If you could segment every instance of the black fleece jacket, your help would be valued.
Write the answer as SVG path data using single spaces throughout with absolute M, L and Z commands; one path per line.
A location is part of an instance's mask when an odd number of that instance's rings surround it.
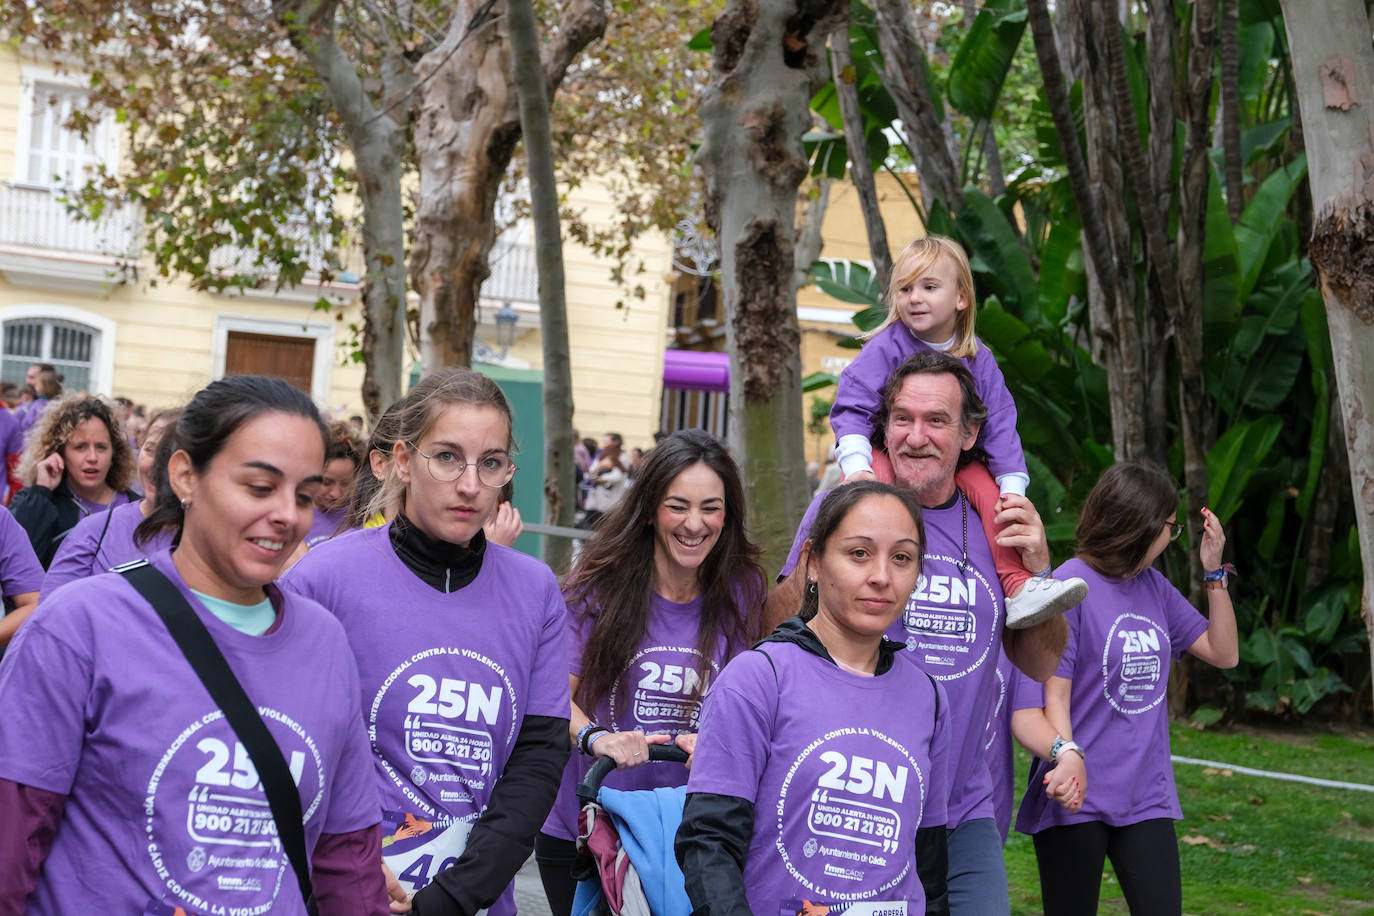
M 675 839 L 675 853 L 686 880 L 686 889 L 693 906 L 693 916 L 753 916 L 748 904 L 743 879 L 743 870 L 754 827 L 755 804 L 739 797 L 707 793 L 688 793 L 683 818 Z M 917 871 L 925 891 L 927 916 L 948 916 L 947 869 L 947 832 L 944 825 L 921 827 L 916 832 Z M 812 630 L 797 616 L 784 621 L 761 643 L 791 643 L 834 664 L 834 659 Z M 880 676 L 890 670 L 903 644 L 883 639 L 874 676 Z
M 522 719 L 514 744 L 487 806 L 473 826 L 463 853 L 454 865 L 438 874 L 431 883 L 416 893 L 412 901 L 412 913 L 418 916 L 470 916 L 494 904 L 531 853 L 535 836 L 552 808 L 569 754 L 568 718 L 528 715 Z M 467 547 L 431 539 L 401 514 L 391 526 L 390 539 L 399 559 L 426 584 L 445 594 L 461 589 L 477 578 L 485 552 L 485 536 L 479 531 Z

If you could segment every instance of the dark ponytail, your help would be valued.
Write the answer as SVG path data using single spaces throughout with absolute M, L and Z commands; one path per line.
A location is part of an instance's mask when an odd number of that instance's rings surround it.
M 323 447 L 328 448 L 328 432 L 313 402 L 300 390 L 280 379 L 257 375 L 234 375 L 212 382 L 193 397 L 174 426 L 165 432 L 156 457 L 156 495 L 153 510 L 139 525 L 135 533 L 136 543 L 144 544 L 163 531 L 180 532 L 184 523 L 184 511 L 170 484 L 167 463 L 176 451 L 186 451 L 196 472 L 203 472 L 236 431 L 257 416 L 268 413 L 280 413 L 304 417 L 317 425 Z

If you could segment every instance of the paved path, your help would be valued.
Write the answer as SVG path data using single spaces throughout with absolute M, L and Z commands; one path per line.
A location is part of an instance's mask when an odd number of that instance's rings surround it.
M 515 900 L 519 916 L 552 916 L 546 899 L 533 856 L 530 857 L 515 876 Z

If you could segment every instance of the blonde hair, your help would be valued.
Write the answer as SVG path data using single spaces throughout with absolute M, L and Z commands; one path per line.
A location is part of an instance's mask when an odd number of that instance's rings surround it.
M 99 419 L 106 427 L 111 443 L 111 461 L 105 483 L 117 492 L 127 491 L 136 471 L 135 457 L 121 430 L 115 406 L 105 399 L 85 392 L 74 392 L 51 402 L 27 437 L 17 474 L 26 485 L 35 485 L 37 465 L 51 455 L 61 452 L 79 425 L 92 418 Z
M 967 255 L 962 245 L 949 237 L 938 235 L 928 235 L 914 239 L 905 246 L 894 261 L 889 284 L 884 297 L 888 307 L 888 315 L 880 326 L 862 335 L 861 339 L 867 340 L 901 319 L 897 299 L 898 292 L 928 271 L 942 256 L 950 259 L 956 267 L 956 291 L 968 305 L 956 313 L 955 340 L 953 345 L 946 353 L 957 358 L 972 358 L 977 354 L 978 344 L 975 332 L 976 303 L 973 279 Z

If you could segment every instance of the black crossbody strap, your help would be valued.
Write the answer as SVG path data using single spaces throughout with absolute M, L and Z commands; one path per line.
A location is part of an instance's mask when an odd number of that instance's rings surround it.
M 285 851 L 295 874 L 309 916 L 317 915 L 306 852 L 302 810 L 297 787 L 282 753 L 253 704 L 244 691 L 207 629 L 181 593 L 166 576 L 145 561 L 116 568 L 153 607 L 248 754 L 259 776 Z

